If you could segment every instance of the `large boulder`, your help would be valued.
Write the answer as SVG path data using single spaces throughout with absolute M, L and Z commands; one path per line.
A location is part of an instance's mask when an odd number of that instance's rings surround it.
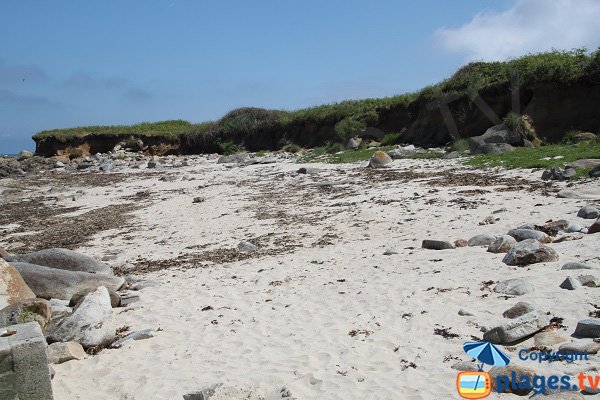
M 104 286 L 111 290 L 116 291 L 120 289 L 126 281 L 123 278 L 101 274 L 94 274 L 85 272 L 71 271 L 46 267 L 27 263 L 13 263 L 14 266 L 37 297 L 48 299 L 54 298 L 55 299 L 70 300 L 75 294 L 85 289 L 95 289 L 100 286 Z
M 489 128 L 483 135 L 469 138 L 469 147 L 472 154 L 500 153 L 513 150 L 515 146 L 524 146 L 526 138 L 522 134 L 514 132 L 503 123 Z
M 385 167 L 392 163 L 392 159 L 389 155 L 382 151 L 376 151 L 370 159 L 369 162 L 369 167 L 374 168 L 380 168 Z
M 537 311 L 533 311 L 512 319 L 508 320 L 484 333 L 483 340 L 496 344 L 508 345 L 516 342 L 536 333 L 546 326 L 548 322 L 548 318 L 542 313 Z
M 570 166 L 574 168 L 583 169 L 593 169 L 599 166 L 600 166 L 600 159 L 581 159 L 572 162 L 568 164 Z
M 85 348 L 109 344 L 116 336 L 116 328 L 112 316 L 112 309 L 108 290 L 104 287 L 99 287 L 97 290 L 87 295 L 76 310 L 70 315 L 65 317 L 53 331 L 48 333 L 47 337 L 50 342 L 65 342 L 74 341 L 79 343 Z
M 51 318 L 51 308 L 49 302 L 44 299 L 35 299 L 24 300 L 8 306 L 0 310 L 0 328 L 9 326 L 31 322 L 37 322 L 44 333 L 46 331 L 46 327 Z
M 25 254 L 18 254 L 10 255 L 5 259 L 9 262 L 16 262 L 33 264 L 53 268 L 71 271 L 77 271 L 100 274 L 111 275 L 113 274 L 111 267 L 90 257 L 81 254 L 67 249 L 53 248 Z
M 31 299 L 36 297 L 33 291 L 31 290 L 15 267 L 7 263 L 7 262 L 0 258 L 0 309 L 1 309 L 9 305 L 15 304 L 22 300 Z
M 542 244 L 538 240 L 532 239 L 527 239 L 516 244 L 505 256 L 502 261 L 507 265 L 524 266 L 536 263 L 549 262 L 558 261 L 559 257 L 555 250 Z

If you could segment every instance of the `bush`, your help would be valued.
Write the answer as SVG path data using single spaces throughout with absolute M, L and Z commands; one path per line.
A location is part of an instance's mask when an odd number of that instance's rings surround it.
M 390 146 L 395 144 L 399 142 L 400 137 L 401 133 L 389 133 L 384 136 L 380 143 L 383 146 Z
M 338 142 L 334 143 L 331 143 L 326 146 L 326 153 L 331 154 L 333 154 L 344 151 L 345 150 L 345 146 L 341 143 L 336 143 Z
M 293 143 L 289 145 L 288 144 L 286 151 L 287 151 L 291 153 L 297 153 L 303 149 L 298 145 L 294 143 Z
M 219 141 L 216 143 L 219 150 L 219 153 L 225 155 L 230 155 L 235 153 L 239 151 L 240 150 L 239 146 L 230 141 L 226 142 L 221 142 Z
M 71 160 L 83 157 L 83 150 L 80 148 L 69 148 L 67 152 L 68 152 L 69 159 L 71 159 Z
M 468 139 L 458 139 L 460 140 L 454 142 L 450 147 L 451 151 L 463 152 L 469 150 L 469 144 Z
M 338 135 L 340 139 L 345 140 L 357 134 L 362 130 L 366 128 L 367 125 L 365 121 L 355 119 L 355 117 L 347 117 L 342 120 L 335 125 L 335 130 Z

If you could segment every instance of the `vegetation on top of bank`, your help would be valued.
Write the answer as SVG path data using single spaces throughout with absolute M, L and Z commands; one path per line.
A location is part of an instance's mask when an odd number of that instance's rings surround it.
M 268 137 L 268 143 L 264 140 L 256 146 L 265 148 L 282 147 L 295 143 L 312 147 L 319 146 L 332 141 L 342 143 L 366 126 L 378 126 L 383 113 L 390 110 L 403 109 L 411 116 L 413 105 L 424 104 L 441 95 L 463 94 L 473 91 L 490 90 L 509 87 L 512 78 L 517 76 L 521 86 L 535 83 L 554 82 L 566 85 L 578 82 L 600 82 L 600 49 L 590 53 L 587 49 L 577 49 L 572 51 L 556 51 L 528 55 L 504 62 L 473 62 L 461 68 L 449 78 L 437 84 L 429 86 L 416 93 L 409 93 L 391 97 L 344 101 L 291 111 L 275 110 L 247 107 L 231 111 L 217 121 L 195 124 L 180 120 L 138 124 L 129 126 L 95 126 L 43 131 L 33 136 L 35 140 L 53 138 L 62 142 L 89 135 L 135 137 L 164 137 L 167 141 L 179 140 L 189 148 L 209 149 L 213 151 L 232 150 L 236 146 L 247 145 L 258 138 Z M 385 144 L 393 144 L 391 138 L 397 142 L 402 141 L 402 135 L 388 136 Z M 319 131 L 320 137 L 317 143 L 306 135 L 314 135 Z

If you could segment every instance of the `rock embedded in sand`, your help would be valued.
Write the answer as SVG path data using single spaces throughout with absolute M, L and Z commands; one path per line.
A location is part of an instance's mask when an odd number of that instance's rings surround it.
M 125 344 L 130 341 L 135 341 L 147 339 L 154 337 L 154 329 L 146 329 L 139 331 L 133 332 L 124 337 L 121 338 L 113 343 L 111 347 L 118 348 L 122 347 Z
M 558 261 L 559 257 L 555 250 L 542 244 L 538 240 L 532 239 L 527 239 L 516 244 L 506 255 L 502 260 L 505 264 L 513 266 L 524 266 L 537 263 Z
M 483 337 L 484 341 L 488 341 L 495 344 L 511 344 L 527 337 L 537 332 L 546 326 L 548 322 L 548 318 L 538 311 L 532 311 L 504 323 L 485 332 Z
M 503 317 L 510 319 L 514 319 L 526 314 L 527 314 L 536 310 L 534 306 L 529 303 L 525 302 L 519 302 L 510 308 L 503 312 Z
M 10 262 L 16 262 L 32 264 L 58 269 L 70 271 L 78 271 L 98 274 L 113 275 L 112 269 L 108 265 L 89 257 L 71 250 L 59 248 L 53 248 L 25 254 L 18 254 L 10 255 L 6 260 Z
M 543 232 L 531 229 L 514 229 L 510 231 L 509 230 L 508 235 L 514 238 L 519 242 L 530 239 L 536 240 L 542 243 L 551 243 L 553 239 Z
M 120 289 L 126 281 L 120 277 L 76 271 L 70 271 L 23 263 L 13 263 L 14 266 L 37 297 L 48 299 L 56 299 L 69 300 L 78 292 L 85 289 L 95 289 L 100 286 L 104 286 L 111 290 L 116 291 Z
M 593 275 L 581 275 L 577 277 L 577 279 L 582 286 L 590 287 L 592 288 L 596 288 L 600 287 L 600 279 L 597 277 Z
M 9 305 L 15 304 L 21 301 L 35 298 L 36 296 L 16 268 L 12 265 L 0 258 L 0 309 L 1 309 Z
M 600 218 L 594 222 L 588 229 L 587 233 L 590 234 L 594 234 L 600 232 Z
M 83 348 L 80 344 L 76 342 L 71 341 L 66 343 L 57 342 L 50 344 L 47 349 L 48 359 L 48 364 L 60 364 L 72 360 L 80 360 L 85 358 L 86 354 Z
M 480 234 L 470 238 L 468 242 L 468 246 L 471 247 L 484 246 L 488 246 L 493 242 L 495 241 L 496 237 L 496 236 L 489 234 Z
M 569 338 L 562 333 L 557 331 L 549 331 L 537 333 L 534 337 L 534 342 L 535 346 L 540 347 L 551 347 L 554 345 L 566 342 Z
M 423 240 L 422 244 L 422 248 L 426 249 L 435 250 L 440 250 L 455 249 L 455 246 L 451 243 L 447 241 L 433 240 Z
M 576 329 L 573 335 L 576 337 L 587 338 L 600 338 L 600 319 L 596 318 L 589 318 L 591 319 L 582 320 L 578 322 Z
M 69 303 L 69 307 L 74 307 L 78 305 L 88 294 L 96 290 L 95 288 L 87 288 L 78 292 L 72 296 Z M 107 288 L 111 301 L 111 306 L 114 308 L 121 306 L 121 296 L 115 291 Z
M 583 263 L 577 262 L 566 262 L 561 268 L 561 270 L 568 270 L 593 269 L 593 267 Z
M 511 364 L 511 365 L 501 367 L 499 366 L 492 367 L 489 372 L 492 383 L 492 391 L 497 392 L 497 376 L 506 376 L 510 378 L 513 374 L 516 376 L 515 382 L 519 382 L 526 377 L 531 382 L 536 375 L 536 372 L 532 369 L 518 365 Z M 527 395 L 533 391 L 533 387 L 525 389 L 515 385 L 518 388 L 514 388 L 509 384 L 507 388 L 503 389 L 501 393 L 512 393 L 521 396 Z
M 597 354 L 600 350 L 600 343 L 592 342 L 573 342 L 564 344 L 559 347 L 559 351 L 562 351 L 566 353 L 582 353 L 586 352 L 589 354 Z
M 515 278 L 499 282 L 493 289 L 495 293 L 503 294 L 507 295 L 518 296 L 534 292 L 535 288 L 529 281 L 523 279 Z
M 392 159 L 389 155 L 382 151 L 376 151 L 370 159 L 369 162 L 368 166 L 372 168 L 380 168 L 385 167 L 392 163 Z
M 586 206 L 586 207 L 581 208 L 578 213 L 577 216 L 584 219 L 596 219 L 600 217 L 600 210 L 594 207 L 590 206 Z
M 464 239 L 458 239 L 454 241 L 454 246 L 458 248 L 463 247 L 467 247 L 468 245 L 468 241 Z
M 112 308 L 110 302 L 110 298 L 108 291 L 105 287 L 99 287 L 97 290 L 87 295 L 76 310 L 70 315 L 65 317 L 52 332 L 48 332 L 48 339 L 52 342 L 61 342 L 76 341 L 86 348 L 107 344 L 115 338 L 116 328 L 112 319 Z
M 257 250 L 257 246 L 251 243 L 246 241 L 243 241 L 238 244 L 238 251 L 242 253 L 252 253 L 256 251 Z
M 511 236 L 507 235 L 502 235 L 494 240 L 488 247 L 487 251 L 493 253 L 506 253 L 512 249 L 518 242 Z
M 580 282 L 576 279 L 573 278 L 569 276 L 558 286 L 561 288 L 567 290 L 575 290 L 581 286 Z

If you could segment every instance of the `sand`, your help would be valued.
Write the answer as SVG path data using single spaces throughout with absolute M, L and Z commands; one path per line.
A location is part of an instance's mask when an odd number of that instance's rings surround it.
M 137 192 L 136 207 L 120 228 L 101 231 L 79 250 L 119 268 L 126 263 L 151 271 L 134 275 L 140 300 L 115 312 L 119 326 L 129 326 L 131 331 L 157 329 L 154 338 L 129 342 L 120 349 L 106 349 L 94 356 L 57 365 L 53 385 L 56 400 L 115 400 L 182 399 L 183 395 L 221 383 L 226 388 L 212 398 L 219 399 L 294 399 L 457 399 L 453 363 L 471 359 L 461 350 L 464 342 L 482 338 L 481 327 L 493 327 L 502 321 L 502 312 L 519 301 L 531 302 L 543 311 L 564 318 L 564 335 L 572 334 L 578 321 L 588 317 L 600 289 L 583 287 L 571 292 L 557 287 L 571 271 L 559 271 L 566 261 L 584 261 L 599 268 L 598 235 L 587 235 L 579 240 L 550 244 L 560 254 L 560 261 L 513 268 L 501 263 L 503 254 L 490 254 L 481 246 L 438 251 L 420 249 L 423 239 L 456 240 L 482 233 L 503 234 L 524 223 L 538 223 L 561 218 L 587 226 L 594 222 L 576 217 L 579 208 L 594 201 L 556 197 L 556 191 L 566 187 L 566 183 L 554 183 L 545 191 L 538 171 L 473 170 L 462 167 L 458 160 L 398 160 L 386 171 L 366 170 L 362 164 L 299 164 L 289 161 L 244 167 L 218 164 L 204 157 L 193 157 L 190 166 L 176 169 L 132 170 L 124 181 L 109 187 L 86 188 L 69 206 L 82 207 L 74 214 L 130 201 Z M 517 349 L 533 346 L 533 338 L 506 350 L 514 363 L 549 373 L 572 373 L 599 365 L 595 356 L 588 362 L 545 364 L 517 360 Z M 536 292 L 517 297 L 495 294 L 485 282 L 511 278 L 529 278 Z M 241 256 L 235 248 L 242 239 L 259 245 L 257 253 Z M 495 224 L 479 225 L 485 218 L 502 209 Z M 319 170 L 313 174 L 295 174 L 301 165 Z M 434 335 L 434 329 L 445 329 L 457 337 Z M 176 175 L 174 183 L 158 180 L 164 175 Z M 576 187 L 599 187 L 597 182 L 579 183 Z M 459 316 L 460 308 L 474 316 Z M 67 194 L 82 188 L 67 187 Z M 205 201 L 192 203 L 200 195 Z M 389 249 L 398 254 L 383 255 Z

